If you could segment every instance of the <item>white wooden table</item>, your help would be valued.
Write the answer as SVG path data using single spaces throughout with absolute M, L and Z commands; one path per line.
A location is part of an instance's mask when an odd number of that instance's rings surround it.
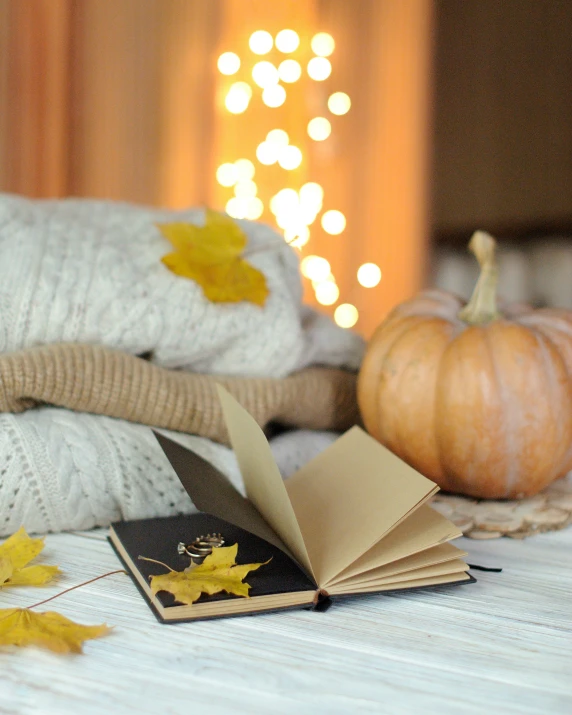
M 37 649 L 0 649 L 0 711 L 1 715 L 110 713 L 119 715 L 137 713 L 201 715 L 289 713 L 319 715 L 366 713 L 486 713 L 545 714 L 572 713 L 572 529 L 525 540 L 464 541 L 472 563 L 504 567 L 503 573 L 476 573 L 478 584 L 402 595 L 361 597 L 335 605 L 326 613 L 303 611 L 176 625 L 159 625 L 127 576 L 119 574 L 72 592 L 46 606 L 84 624 L 107 623 L 116 627 L 110 636 L 86 643 L 84 656 L 59 656 Z M 47 536 L 44 562 L 59 564 L 66 573 L 57 586 L 0 592 L 0 607 L 25 606 L 66 587 L 119 567 L 115 557 L 101 532 Z

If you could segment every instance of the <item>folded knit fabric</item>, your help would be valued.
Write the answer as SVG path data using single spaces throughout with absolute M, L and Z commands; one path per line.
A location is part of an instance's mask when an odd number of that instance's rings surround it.
M 284 475 L 322 449 L 336 435 L 316 428 L 342 429 L 356 419 L 354 376 L 334 368 L 357 371 L 364 350 L 363 340 L 303 304 L 298 254 L 270 227 L 247 221 L 237 221 L 248 239 L 249 262 L 264 274 L 270 292 L 264 308 L 244 301 L 236 304 L 211 303 L 196 282 L 172 274 L 160 260 L 173 249 L 157 229 L 157 223 L 182 222 L 204 225 L 204 210 L 165 211 L 107 201 L 82 200 L 36 201 L 0 193 L 0 537 L 24 525 L 31 532 L 83 529 L 117 520 L 173 514 L 194 508 L 147 425 L 170 428 L 169 434 L 211 462 L 241 487 L 234 454 L 223 443 L 226 437 L 213 391 L 213 378 L 220 379 L 264 426 L 270 420 L 315 428 L 310 431 L 293 431 L 270 442 Z M 134 357 L 146 353 L 151 363 Z
M 326 316 L 318 314 L 303 305 L 298 253 L 267 225 L 237 220 L 253 252 L 247 260 L 264 274 L 270 292 L 264 308 L 248 303 L 213 303 L 204 297 L 202 289 L 195 281 L 174 275 L 160 260 L 173 249 L 157 227 L 158 223 L 181 221 L 203 226 L 206 217 L 202 208 L 179 211 L 160 210 L 108 201 L 80 199 L 41 201 L 0 194 L 0 353 L 9 353 L 35 346 L 70 342 L 102 345 L 136 355 L 150 352 L 152 362 L 162 366 L 209 374 L 279 378 L 314 364 L 358 369 L 363 351 L 363 341 L 358 336 L 338 327 Z
M 217 377 L 162 368 L 134 356 L 100 346 L 73 344 L 59 344 L 0 355 L 0 412 L 19 412 L 44 404 L 67 408 L 71 410 L 109 416 L 147 425 L 198 435 L 223 443 L 227 443 L 227 434 L 216 390 L 216 383 L 220 383 L 230 391 L 264 428 L 271 420 L 285 425 L 311 429 L 343 431 L 359 421 L 356 397 L 356 377 L 354 373 L 332 368 L 308 368 L 285 378 L 255 378 Z

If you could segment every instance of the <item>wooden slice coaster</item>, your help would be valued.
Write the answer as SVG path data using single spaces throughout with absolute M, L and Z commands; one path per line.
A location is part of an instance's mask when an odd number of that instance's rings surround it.
M 514 538 L 524 538 L 543 532 L 562 529 L 572 524 L 572 473 L 552 484 L 539 494 L 519 500 L 480 500 L 439 492 L 430 503 L 434 508 L 456 524 L 467 537 L 477 539 L 489 539 L 507 536 Z

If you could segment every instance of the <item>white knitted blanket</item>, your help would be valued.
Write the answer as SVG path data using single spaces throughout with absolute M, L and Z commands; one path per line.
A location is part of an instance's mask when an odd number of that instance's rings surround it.
M 240 221 L 252 247 L 268 246 L 268 250 L 257 250 L 248 260 L 265 274 L 271 292 L 264 309 L 249 303 L 214 304 L 205 299 L 197 283 L 173 275 L 159 260 L 172 249 L 155 224 L 175 220 L 203 224 L 204 212 L 198 209 L 175 212 L 93 200 L 36 201 L 0 194 L 0 352 L 9 352 L 40 344 L 78 342 L 101 344 L 135 354 L 151 352 L 153 361 L 163 366 L 217 374 L 280 377 L 313 363 L 358 368 L 363 349 L 361 339 L 302 305 L 302 292 L 297 256 L 274 231 L 264 225 Z M 17 415 L 0 415 L 0 537 L 23 525 L 35 532 L 90 528 L 117 519 L 169 514 L 193 508 L 147 428 L 108 418 L 48 407 Z M 273 445 L 284 474 L 331 442 L 329 435 L 301 432 L 283 436 Z M 238 483 L 239 475 L 231 451 L 202 438 L 170 434 L 206 457 Z

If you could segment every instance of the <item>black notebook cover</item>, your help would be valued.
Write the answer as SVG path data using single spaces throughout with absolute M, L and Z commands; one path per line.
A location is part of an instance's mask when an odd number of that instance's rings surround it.
M 214 532 L 221 533 L 225 539 L 225 547 L 238 543 L 237 564 L 271 562 L 246 575 L 245 582 L 251 586 L 249 599 L 223 593 L 210 596 L 203 595 L 196 603 L 221 601 L 231 599 L 245 601 L 242 614 L 249 612 L 249 601 L 255 597 L 306 591 L 310 592 L 308 602 L 312 600 L 317 587 L 305 574 L 298 565 L 278 548 L 240 528 L 206 513 L 171 517 L 119 522 L 112 525 L 112 529 L 131 563 L 123 556 L 113 538 L 110 542 L 160 622 L 172 622 L 187 621 L 187 617 L 167 621 L 160 613 L 133 571 L 132 564 L 147 584 L 150 576 L 168 573 L 161 565 L 138 559 L 139 555 L 161 561 L 176 571 L 182 571 L 190 565 L 190 558 L 177 552 L 178 542 L 189 543 L 199 536 Z M 179 605 L 171 594 L 159 591 L 154 598 L 166 609 Z M 222 613 L 214 617 L 227 617 L 227 613 Z

